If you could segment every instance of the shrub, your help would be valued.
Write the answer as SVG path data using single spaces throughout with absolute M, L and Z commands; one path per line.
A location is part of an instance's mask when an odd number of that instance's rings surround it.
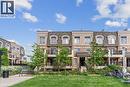
M 14 75 L 20 73 L 22 69 L 22 67 L 20 66 L 7 66 L 9 67 L 5 66 L 2 66 L 2 72 L 5 70 L 9 70 L 10 74 L 10 75 Z
M 121 67 L 118 65 L 108 65 L 108 67 L 111 71 L 116 70 L 121 70 Z
M 121 70 L 121 67 L 117 65 L 110 65 L 108 66 L 107 66 L 101 69 L 94 69 L 92 68 L 86 71 L 90 74 L 96 74 L 105 75 L 109 72 L 116 70 Z

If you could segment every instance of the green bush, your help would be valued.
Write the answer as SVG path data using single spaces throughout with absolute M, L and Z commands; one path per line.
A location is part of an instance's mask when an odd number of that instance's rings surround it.
M 110 65 L 108 66 L 107 66 L 101 69 L 94 69 L 92 68 L 86 71 L 90 74 L 99 74 L 104 75 L 109 72 L 116 70 L 121 70 L 121 67 L 117 65 Z
M 2 66 L 2 72 L 5 70 L 9 70 L 10 75 L 20 74 L 19 73 L 21 72 L 22 68 L 21 66 L 7 66 L 9 67 L 5 66 Z
M 111 71 L 116 70 L 121 70 L 121 67 L 118 65 L 108 65 L 108 67 Z

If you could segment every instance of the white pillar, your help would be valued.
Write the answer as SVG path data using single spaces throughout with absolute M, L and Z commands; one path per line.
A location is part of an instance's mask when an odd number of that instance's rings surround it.
M 111 54 L 109 49 L 108 51 L 108 65 L 112 64 L 110 62 L 110 58 Z
M 125 54 L 126 52 L 124 47 L 122 52 L 123 58 L 123 70 L 122 68 L 123 73 L 126 73 L 127 72 L 127 68 L 126 70 L 127 66 Z

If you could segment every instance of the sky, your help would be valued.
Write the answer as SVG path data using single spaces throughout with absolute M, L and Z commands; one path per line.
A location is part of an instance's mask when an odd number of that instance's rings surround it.
M 4 38 L 8 40 L 13 40 L 24 47 L 25 47 L 26 53 L 27 55 L 31 54 L 31 47 L 36 41 L 36 31 L 40 30 L 53 31 L 62 31 L 81 30 L 86 30 L 99 31 L 103 30 L 108 31 L 117 31 L 129 28 L 130 24 L 129 25 L 130 19 L 129 21 L 130 15 L 130 0 L 15 0 L 15 18 L 0 18 L 0 37 Z

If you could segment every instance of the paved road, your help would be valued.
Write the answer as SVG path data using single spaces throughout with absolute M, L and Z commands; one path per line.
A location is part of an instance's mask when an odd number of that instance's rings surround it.
M 12 85 L 16 84 L 29 79 L 34 78 L 32 76 L 26 75 L 22 76 L 16 75 L 12 76 L 8 77 L 10 78 L 0 78 L 0 87 L 8 87 Z

